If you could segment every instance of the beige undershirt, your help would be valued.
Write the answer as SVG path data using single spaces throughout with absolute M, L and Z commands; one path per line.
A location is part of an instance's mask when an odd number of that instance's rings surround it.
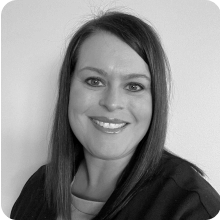
M 98 202 L 86 200 L 79 198 L 73 195 L 72 196 L 71 213 L 71 219 L 74 220 L 89 220 L 95 217 L 99 212 L 105 203 L 106 202 Z
M 75 196 L 76 195 L 71 194 L 72 203 L 71 204 L 71 220 L 90 220 L 96 216 L 99 212 L 105 203 L 106 202 L 99 202 L 87 200 L 85 200 Z M 71 184 L 71 189 L 74 181 L 75 180 L 73 180 Z M 59 216 L 56 220 L 60 220 Z

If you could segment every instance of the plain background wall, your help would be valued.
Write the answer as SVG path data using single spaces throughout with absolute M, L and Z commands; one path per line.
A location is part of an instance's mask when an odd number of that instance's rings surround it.
M 170 62 L 173 80 L 173 88 L 169 127 L 167 141 L 167 148 L 196 164 L 205 171 L 212 186 L 220 193 L 220 177 L 219 173 L 220 167 L 219 159 L 220 153 L 220 25 L 220 10 L 213 2 L 202 0 L 123 0 L 119 1 L 99 0 L 17 0 L 7 4 L 2 11 L 2 135 L 1 198 L 2 208 L 5 214 L 9 216 L 11 208 L 28 178 L 42 165 L 46 163 L 48 143 L 56 95 L 57 81 L 59 70 L 66 47 L 71 36 L 80 24 L 90 18 L 91 14 L 114 7 L 134 14 L 151 22 L 159 34 Z

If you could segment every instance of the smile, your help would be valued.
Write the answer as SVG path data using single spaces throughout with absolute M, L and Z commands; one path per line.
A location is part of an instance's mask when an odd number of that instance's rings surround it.
M 116 129 L 114 128 L 119 128 L 123 127 L 126 123 L 117 124 L 111 123 L 106 123 L 96 120 L 93 119 L 94 122 L 101 126 L 105 128 Z
M 93 123 L 94 126 L 99 130 L 105 133 L 112 134 L 116 134 L 122 131 L 128 124 L 128 123 L 120 121 L 121 120 L 115 119 L 99 118 L 99 120 L 96 118 L 90 118 Z

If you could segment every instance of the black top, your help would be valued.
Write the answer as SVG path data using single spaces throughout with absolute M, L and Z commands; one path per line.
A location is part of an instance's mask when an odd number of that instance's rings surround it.
M 206 220 L 216 216 L 220 209 L 220 197 L 218 194 L 210 185 L 188 162 L 176 157 L 171 157 L 166 160 L 162 167 L 162 172 L 155 176 L 151 182 L 147 183 L 141 192 L 137 193 L 134 197 L 118 214 L 113 220 Z M 56 211 L 49 209 L 45 200 L 44 196 L 45 164 L 36 171 L 30 178 L 25 185 L 20 195 L 14 205 L 12 209 L 10 218 L 17 220 L 56 220 Z

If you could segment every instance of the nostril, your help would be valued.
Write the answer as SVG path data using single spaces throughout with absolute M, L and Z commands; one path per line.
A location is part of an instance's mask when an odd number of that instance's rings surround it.
M 103 107 L 109 111 L 113 111 L 119 109 L 123 109 L 123 98 L 120 93 L 119 89 L 114 88 L 110 87 L 112 88 L 108 88 L 103 94 L 103 96 L 100 100 L 99 104 Z
M 119 109 L 123 109 L 123 104 L 118 101 L 117 102 L 112 100 L 106 99 L 107 98 L 103 99 L 105 98 L 101 99 L 99 103 L 100 105 L 101 106 L 105 108 L 109 111 L 113 111 Z

